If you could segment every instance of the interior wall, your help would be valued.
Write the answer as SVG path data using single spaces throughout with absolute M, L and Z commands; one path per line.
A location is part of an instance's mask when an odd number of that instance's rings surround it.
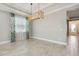
M 10 14 L 9 13 L 0 11 L 0 43 L 5 41 L 9 41 L 9 28 L 10 30 L 9 26 Z
M 66 12 L 69 10 L 71 10 L 75 8 L 75 6 L 72 8 L 73 7 L 69 8 L 71 7 L 64 9 L 63 9 L 59 11 L 52 13 L 51 14 L 44 17 L 44 19 L 40 19 L 33 21 L 33 23 L 32 26 L 33 24 L 32 31 L 32 37 L 38 38 L 46 40 L 56 41 L 57 42 L 67 43 L 67 16 Z
M 32 35 L 32 36 L 46 39 L 51 40 L 57 41 L 66 42 L 67 41 L 66 38 L 66 12 L 62 11 L 63 12 L 58 12 L 51 14 L 47 16 L 43 19 L 39 19 L 33 22 L 33 27 L 32 27 L 33 29 L 32 32 L 33 30 Z
M 7 12 L 0 11 L 0 44 L 7 43 L 7 42 L 10 42 L 11 36 L 10 36 L 10 19 L 11 19 L 10 13 Z M 21 34 L 22 36 L 16 35 L 16 37 L 18 36 L 18 39 L 21 37 L 22 40 L 24 38 L 26 37 L 26 29 L 27 29 L 28 32 L 28 29 L 26 27 L 27 27 L 27 25 L 26 26 L 23 26 L 22 32 L 23 32 L 23 34 Z M 19 16 L 19 15 L 17 15 L 15 16 L 15 19 L 17 19 L 17 20 L 26 20 L 26 18 L 24 16 Z M 17 32 L 17 34 L 19 34 L 19 30 L 15 32 Z M 20 23 L 25 23 L 25 21 L 24 22 L 20 21 Z M 24 29 L 25 27 L 26 29 Z M 23 38 L 22 36 L 24 36 Z M 27 22 L 26 22 L 27 23 Z M 16 39 L 17 39 L 17 38 Z

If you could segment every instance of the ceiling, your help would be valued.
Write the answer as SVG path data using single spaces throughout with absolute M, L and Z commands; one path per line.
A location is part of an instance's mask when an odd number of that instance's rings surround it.
M 26 11 L 29 13 L 31 13 L 31 7 L 30 3 L 12 3 L 14 4 L 10 3 L 8 4 L 6 4 L 10 6 L 21 10 Z M 38 8 L 39 6 L 39 9 L 42 9 L 51 5 L 53 4 L 47 3 L 32 3 L 32 11 L 35 12 Z
M 10 12 L 21 15 L 27 16 L 31 14 L 31 7 L 30 3 L 0 3 L 0 10 L 8 12 Z M 53 12 L 60 9 L 61 8 L 62 10 L 63 7 L 74 6 L 72 5 L 76 5 L 78 4 L 70 3 L 33 3 L 32 6 L 32 13 L 36 12 L 38 9 L 38 8 L 44 10 L 44 12 L 48 14 L 52 12 L 53 10 Z

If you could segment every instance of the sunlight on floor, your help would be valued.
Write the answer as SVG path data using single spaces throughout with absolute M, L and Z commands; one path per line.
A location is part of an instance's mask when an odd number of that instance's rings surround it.
M 68 48 L 70 55 L 78 55 L 78 37 L 76 36 L 69 36 L 68 43 Z

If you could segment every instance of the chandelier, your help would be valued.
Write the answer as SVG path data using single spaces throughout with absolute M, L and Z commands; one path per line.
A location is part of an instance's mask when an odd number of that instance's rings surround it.
M 30 6 L 31 4 L 31 14 L 32 15 L 28 16 L 28 19 L 31 21 L 36 20 L 42 18 L 44 18 L 44 11 L 40 9 L 39 4 L 38 6 L 38 11 L 36 11 L 33 15 L 32 12 L 32 6 L 33 4 L 31 2 Z

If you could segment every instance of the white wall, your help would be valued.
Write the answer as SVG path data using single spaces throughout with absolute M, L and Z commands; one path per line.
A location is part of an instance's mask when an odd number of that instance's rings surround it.
M 40 19 L 33 21 L 33 25 L 32 30 L 33 28 L 32 33 L 32 37 L 36 38 L 40 38 L 40 39 L 44 38 L 44 40 L 55 41 L 56 42 L 57 41 L 58 42 L 67 43 L 67 20 L 66 22 L 67 18 L 66 14 L 67 10 L 73 9 L 76 7 L 72 8 L 69 8 L 63 9 L 59 11 L 52 13 L 44 18 L 45 19 Z
M 7 12 L 0 11 L 0 44 L 7 43 L 7 42 L 10 42 L 10 23 L 9 22 L 11 16 L 10 16 L 10 13 Z M 21 23 L 24 24 L 28 22 L 22 21 L 22 20 L 26 20 L 26 18 L 22 16 L 19 16 L 19 15 L 15 15 L 15 19 L 17 19 L 16 22 L 18 24 L 18 23 Z M 16 29 L 17 34 L 20 34 L 18 32 L 22 31 L 22 32 L 26 32 L 26 29 L 29 30 L 26 28 L 27 25 L 25 25 L 23 29 L 19 29 L 20 28 Z M 26 33 L 24 33 L 20 35 L 23 35 L 24 39 L 26 35 Z M 19 35 L 18 35 L 18 38 L 15 39 L 19 39 Z M 21 38 L 23 37 L 21 36 Z M 17 37 L 17 35 L 16 36 Z M 18 20 L 19 20 L 19 21 Z M 18 22 L 17 21 L 18 21 Z
M 10 17 L 9 13 L 4 12 L 0 11 L 0 43 L 6 41 L 10 40 L 9 39 L 8 36 L 9 38 L 9 23 Z
M 45 38 L 45 39 L 58 41 L 65 42 L 67 41 L 66 38 L 67 40 L 66 35 L 66 13 L 62 11 L 63 12 L 58 12 L 51 14 L 43 19 L 40 19 L 33 22 L 33 28 L 32 26 L 33 30 L 32 35 L 35 37 Z

